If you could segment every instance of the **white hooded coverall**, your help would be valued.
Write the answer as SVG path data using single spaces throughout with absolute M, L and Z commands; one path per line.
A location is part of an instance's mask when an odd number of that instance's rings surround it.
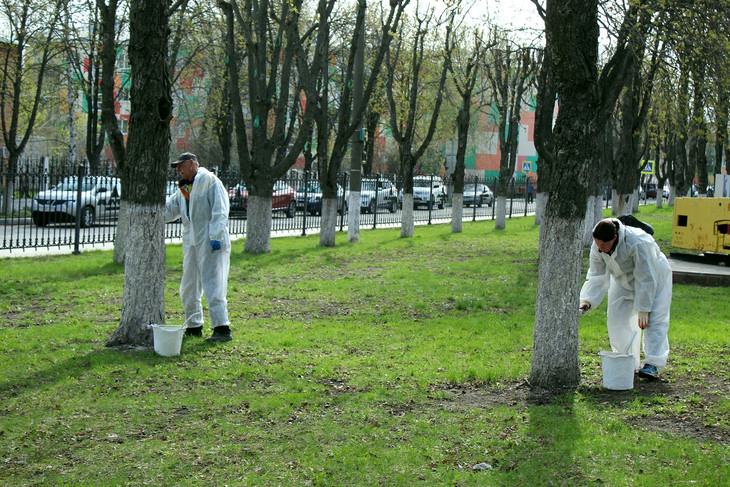
M 202 293 L 205 293 L 212 327 L 230 326 L 227 308 L 227 286 L 230 263 L 230 239 L 228 231 L 229 197 L 219 178 L 201 166 L 195 176 L 189 196 L 189 204 L 180 188 L 167 199 L 165 219 L 169 222 L 181 218 L 183 226 L 183 273 L 180 285 L 180 294 L 189 327 L 203 326 L 203 317 L 201 301 Z M 213 252 L 211 248 L 211 240 L 221 242 L 221 249 Z
M 600 252 L 594 241 L 590 251 L 590 267 L 580 293 L 580 300 L 589 302 L 592 309 L 598 307 L 608 291 L 607 324 L 611 347 L 616 353 L 625 351 L 634 331 L 638 332 L 629 349 L 634 356 L 636 370 L 640 365 L 640 343 L 641 331 L 638 326 L 638 311 L 650 312 L 648 325 L 644 330 L 644 363 L 652 364 L 660 371 L 665 368 L 669 351 L 668 334 L 672 288 L 672 273 L 670 265 L 653 238 L 642 230 L 627 226 L 615 220 L 618 224 L 618 238 L 612 254 Z

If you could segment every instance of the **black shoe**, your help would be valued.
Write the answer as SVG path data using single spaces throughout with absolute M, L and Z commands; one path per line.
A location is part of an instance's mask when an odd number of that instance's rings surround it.
M 231 341 L 232 338 L 229 326 L 219 326 L 213 328 L 213 334 L 209 337 L 205 339 L 205 341 L 212 342 L 218 342 Z
M 184 336 L 187 337 L 198 337 L 202 338 L 202 334 L 203 326 L 201 325 L 202 326 L 193 327 L 189 327 L 185 329 Z

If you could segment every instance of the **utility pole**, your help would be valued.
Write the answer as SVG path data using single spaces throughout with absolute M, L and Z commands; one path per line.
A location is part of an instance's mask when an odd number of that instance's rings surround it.
M 361 122 L 357 130 L 353 132 L 351 140 L 351 154 L 350 187 L 348 210 L 348 243 L 359 243 L 361 176 L 364 140 Z M 360 106 L 363 102 L 364 82 L 364 74 L 365 26 L 364 22 L 365 16 L 363 15 L 358 27 L 359 31 L 355 56 L 353 79 L 353 109 Z M 366 0 L 358 0 L 358 9 L 366 9 Z

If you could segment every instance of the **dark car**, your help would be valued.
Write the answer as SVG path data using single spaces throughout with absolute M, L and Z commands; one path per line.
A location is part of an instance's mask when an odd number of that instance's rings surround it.
M 304 211 L 305 207 L 305 199 L 306 201 L 306 210 L 309 214 L 314 215 L 322 214 L 322 190 L 318 182 L 311 182 L 306 185 L 299 186 L 296 196 L 296 202 L 297 210 Z M 337 211 L 340 215 L 347 211 L 347 196 L 342 188 L 338 183 L 337 188 Z
M 658 193 L 658 188 L 656 184 L 651 184 L 651 183 L 645 185 L 645 194 L 646 198 L 656 198 Z
M 294 189 L 282 181 L 277 181 L 272 190 L 272 211 L 281 211 L 285 213 L 288 218 L 294 218 L 296 211 L 296 198 Z M 229 189 L 230 213 L 247 214 L 249 194 L 244 181 Z

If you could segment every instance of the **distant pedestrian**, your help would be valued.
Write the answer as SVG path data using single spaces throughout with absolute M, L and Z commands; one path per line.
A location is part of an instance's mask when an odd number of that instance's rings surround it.
M 527 187 L 527 203 L 529 204 L 533 202 L 534 185 L 530 182 Z
M 205 292 L 213 333 L 207 341 L 228 341 L 232 339 L 227 308 L 227 284 L 230 265 L 230 241 L 228 230 L 229 199 L 227 191 L 216 175 L 204 168 L 199 167 L 197 157 L 191 153 L 183 153 L 171 164 L 177 171 L 181 178 L 178 184 L 179 189 L 166 200 L 166 221 L 181 219 L 183 226 L 183 273 L 180 286 L 180 293 L 188 324 L 184 335 L 202 337 L 203 317 L 201 298 Z

